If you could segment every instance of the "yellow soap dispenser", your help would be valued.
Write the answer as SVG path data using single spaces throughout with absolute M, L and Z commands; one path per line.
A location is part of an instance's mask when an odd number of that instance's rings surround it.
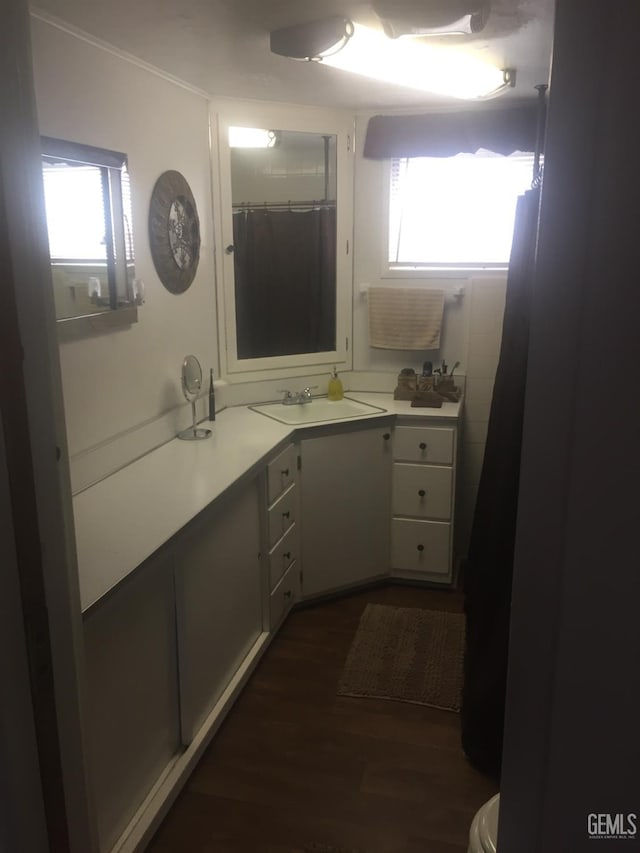
M 337 401 L 343 399 L 344 393 L 342 382 L 338 376 L 336 368 L 334 365 L 333 371 L 328 384 L 328 400 L 333 401 Z

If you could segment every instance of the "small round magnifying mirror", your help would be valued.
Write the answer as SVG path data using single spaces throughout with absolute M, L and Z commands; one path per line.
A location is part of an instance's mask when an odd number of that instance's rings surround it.
M 196 417 L 196 402 L 201 392 L 202 386 L 202 371 L 201 366 L 197 358 L 193 355 L 189 355 L 184 358 L 182 365 L 181 377 L 183 393 L 187 401 L 191 403 L 192 411 L 192 426 L 179 432 L 177 437 L 184 440 L 199 440 L 207 438 L 212 435 L 212 431 L 209 429 L 198 428 Z

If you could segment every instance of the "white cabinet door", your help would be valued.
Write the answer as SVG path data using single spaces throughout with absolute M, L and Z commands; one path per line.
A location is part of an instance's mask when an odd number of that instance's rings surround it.
M 171 557 L 165 549 L 150 558 L 129 579 L 85 615 L 84 628 L 87 693 L 86 704 L 91 781 L 98 823 L 100 850 L 109 851 L 122 833 L 157 779 L 180 749 L 178 686 L 176 666 L 175 611 Z
M 302 593 L 304 598 L 347 586 L 388 573 L 390 560 L 391 431 L 389 427 L 376 427 L 367 429 L 301 440 L 302 470 L 301 475 L 302 563 L 303 574 Z
M 257 482 L 253 481 L 224 498 L 202 514 L 177 540 L 175 550 L 176 591 L 182 738 L 185 744 L 189 744 L 262 631 L 262 586 L 259 550 L 259 496 Z

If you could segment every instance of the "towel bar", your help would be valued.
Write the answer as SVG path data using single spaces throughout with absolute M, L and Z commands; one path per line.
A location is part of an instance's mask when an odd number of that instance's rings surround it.
M 445 291 L 445 301 L 460 303 L 465 295 L 466 289 L 464 285 L 459 286 L 450 292 Z M 370 289 L 376 286 L 366 282 L 361 282 L 359 285 L 359 292 L 361 297 L 366 297 Z

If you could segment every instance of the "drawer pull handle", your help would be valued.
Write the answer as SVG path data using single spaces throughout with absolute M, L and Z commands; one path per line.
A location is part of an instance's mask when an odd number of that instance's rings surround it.
M 288 477 L 289 475 L 289 470 L 288 468 L 281 470 L 281 475 L 284 477 Z
M 418 494 L 420 498 L 424 498 L 426 494 L 426 492 L 424 489 L 420 489 L 418 492 Z
M 417 550 L 420 552 L 424 551 L 424 545 L 420 544 L 417 546 Z
M 282 513 L 282 517 L 285 519 L 289 519 L 290 515 L 290 511 L 286 511 Z
M 385 441 L 387 441 L 391 438 L 391 434 L 387 432 L 388 433 L 384 433 L 383 436 L 382 436 Z
M 425 442 L 421 442 L 419 445 L 419 447 L 422 451 L 426 451 L 427 447 L 427 445 Z
M 287 553 L 283 553 L 283 559 L 289 560 L 291 557 L 291 552 L 285 552 Z
M 291 590 L 285 590 L 283 594 L 284 598 L 287 599 L 291 598 L 292 594 Z

